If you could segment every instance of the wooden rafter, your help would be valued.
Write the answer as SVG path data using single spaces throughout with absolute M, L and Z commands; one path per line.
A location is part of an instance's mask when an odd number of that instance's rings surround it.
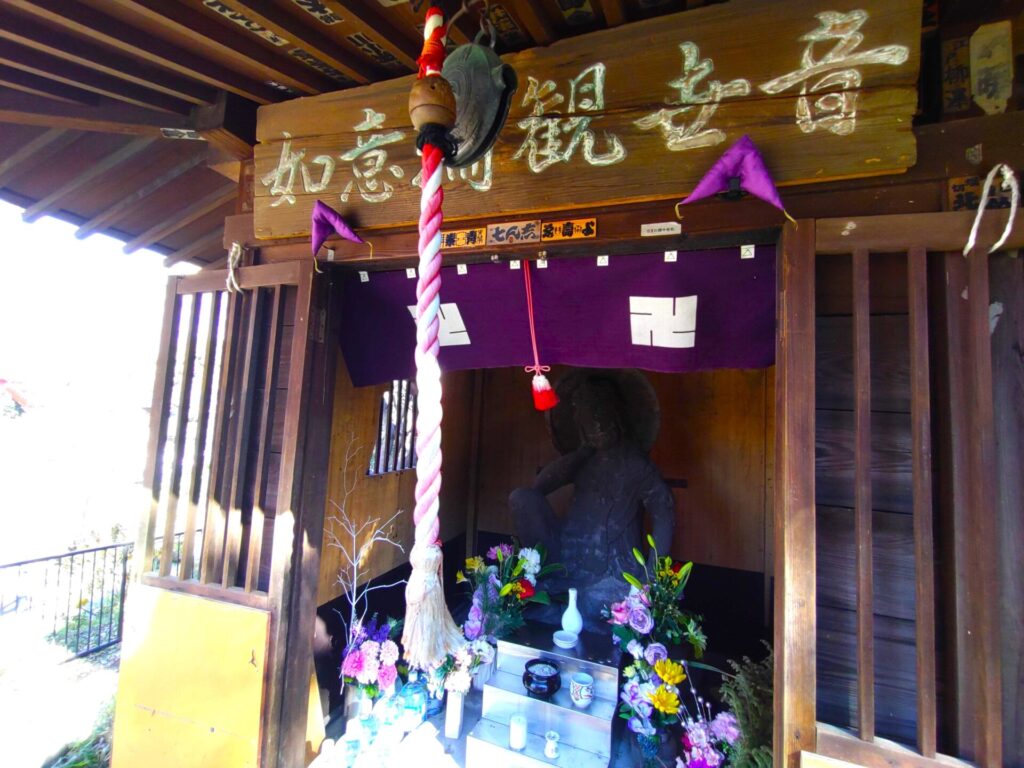
M 604 16 L 606 26 L 610 28 L 622 25 L 626 20 L 626 9 L 624 0 L 593 0 L 599 8 Z
M 367 6 L 352 0 L 324 0 L 324 4 L 339 15 L 354 28 L 363 33 L 368 34 L 405 67 L 415 70 L 418 66 L 416 62 L 422 46 L 412 38 L 409 32 L 404 32 L 393 25 L 386 17 Z
M 283 94 L 273 87 L 208 59 L 184 50 L 175 45 L 79 3 L 69 3 L 64 0 L 6 0 L 7 4 L 29 13 L 58 27 L 111 47 L 150 63 L 166 68 L 217 88 L 230 91 L 263 104 L 281 100 Z
M 19 44 L 8 41 L 0 49 L 0 62 L 44 78 L 138 106 L 187 115 L 192 105 L 182 100 L 120 79 L 50 55 Z
M 255 141 L 256 115 L 256 104 L 233 95 L 222 92 L 213 104 L 197 107 L 193 114 L 193 126 L 205 140 L 232 157 L 239 160 L 247 160 L 252 158 Z
M 25 165 L 45 151 L 47 155 L 52 156 L 77 138 L 77 134 L 57 128 L 52 128 L 45 131 L 12 153 L 0 163 L 0 186 L 4 185 L 8 180 L 16 177 L 26 169 Z
M 85 171 L 26 209 L 21 216 L 25 221 L 30 222 L 49 212 L 54 211 L 61 200 L 149 147 L 154 139 L 142 137 L 131 140 L 117 150 L 92 165 Z
M 365 61 L 359 56 L 345 50 L 336 42 L 313 27 L 309 24 L 304 24 L 268 0 L 225 0 L 225 4 L 235 8 L 249 18 L 284 38 L 299 45 L 305 51 L 360 84 L 381 80 L 385 75 L 379 68 Z
M 222 239 L 223 235 L 222 227 L 218 227 L 195 240 L 190 244 L 165 258 L 164 265 L 168 267 L 181 262 L 187 262 L 217 246 L 223 251 Z
M 204 162 L 207 156 L 207 152 L 196 152 L 155 178 L 151 180 L 111 206 L 97 214 L 91 219 L 80 226 L 75 233 L 76 238 L 82 239 L 102 228 L 110 225 L 125 216 L 142 200 Z
M 154 244 L 200 218 L 231 202 L 237 195 L 237 186 L 232 184 L 213 191 L 183 209 L 170 212 L 169 216 L 138 235 L 126 244 L 123 249 L 125 253 L 131 253 L 137 250 Z
M 0 85 L 40 97 L 76 104 L 94 104 L 97 100 L 97 96 L 93 93 L 73 86 L 47 79 L 31 72 L 28 72 L 0 63 Z
M 247 34 L 227 27 L 204 13 L 178 3 L 165 0 L 108 0 L 111 4 L 129 9 L 160 28 L 195 39 L 203 50 L 214 52 L 240 71 L 257 71 L 279 84 L 303 93 L 314 94 L 335 90 L 337 86 L 333 81 L 279 51 L 269 49 Z
M 557 35 L 551 23 L 539 3 L 535 3 L 530 0 L 515 0 L 511 4 L 514 12 L 524 26 L 527 32 L 537 45 L 548 45 L 556 39 Z
M 0 39 L 16 42 L 40 52 L 48 54 L 194 104 L 208 103 L 216 99 L 216 89 L 113 51 L 106 47 L 62 32 L 30 18 L 0 8 Z
M 14 91 L 0 91 L 0 122 L 77 130 L 140 135 L 160 136 L 162 129 L 186 129 L 192 126 L 185 116 L 145 109 L 100 97 L 97 103 L 91 106 L 70 104 L 47 100 Z

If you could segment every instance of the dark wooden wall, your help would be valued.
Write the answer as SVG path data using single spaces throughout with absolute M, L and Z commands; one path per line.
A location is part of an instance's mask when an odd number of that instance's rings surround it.
M 722 370 L 684 374 L 645 373 L 659 396 L 663 425 L 650 456 L 674 489 L 677 522 L 672 555 L 695 563 L 763 573 L 767 566 L 765 527 L 770 518 L 774 423 L 773 368 L 753 371 Z M 544 416 L 532 408 L 529 377 L 517 368 L 483 370 L 483 414 L 481 427 L 478 529 L 496 533 L 513 533 L 506 498 L 514 488 L 530 485 L 539 469 L 558 455 L 551 443 Z M 564 509 L 572 492 L 568 487 L 551 497 L 556 510 Z M 555 383 L 562 371 L 555 369 L 550 376 Z
M 914 545 L 912 515 L 911 437 L 908 318 L 906 260 L 902 255 L 871 256 L 871 388 L 874 621 L 876 727 L 879 735 L 911 744 L 916 738 L 915 617 Z M 847 256 L 822 256 L 817 261 L 816 454 L 818 622 L 818 720 L 849 728 L 856 726 L 856 602 L 854 488 L 854 387 L 853 376 L 852 261 Z

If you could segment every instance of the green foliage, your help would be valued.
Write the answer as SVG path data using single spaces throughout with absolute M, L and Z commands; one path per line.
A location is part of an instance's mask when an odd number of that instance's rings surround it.
M 745 655 L 740 662 L 729 659 L 728 663 L 733 671 L 733 675 L 727 676 L 720 689 L 721 698 L 736 717 L 742 736 L 735 746 L 730 764 L 736 768 L 770 768 L 772 764 L 773 710 L 773 657 L 771 645 L 766 642 L 767 656 L 756 663 Z
M 45 768 L 108 768 L 110 764 L 112 737 L 113 700 L 101 712 L 92 732 L 87 738 L 79 742 L 68 745 L 59 756 L 45 764 Z

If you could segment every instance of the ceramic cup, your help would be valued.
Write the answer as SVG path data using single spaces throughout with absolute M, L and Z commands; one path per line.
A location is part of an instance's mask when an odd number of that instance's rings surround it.
M 580 672 L 573 674 L 570 680 L 570 694 L 573 704 L 577 707 L 582 708 L 586 708 L 591 704 L 594 694 L 594 678 L 589 674 Z

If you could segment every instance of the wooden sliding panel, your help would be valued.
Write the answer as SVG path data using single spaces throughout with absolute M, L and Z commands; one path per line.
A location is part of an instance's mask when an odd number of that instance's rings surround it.
M 935 561 L 933 523 L 931 413 L 927 280 L 927 253 L 922 246 L 910 249 L 908 257 L 908 284 L 912 438 L 913 525 L 914 530 L 917 714 L 918 749 L 924 757 L 935 757 L 937 745 L 936 716 L 936 664 L 934 566 Z
M 172 395 L 181 306 L 182 301 L 177 292 L 177 278 L 170 278 L 167 286 L 164 315 L 156 371 L 156 376 L 150 414 L 151 418 L 144 482 L 149 499 L 148 513 L 143 517 L 137 541 L 134 571 L 139 575 L 150 570 L 153 556 L 154 536 L 163 484 L 164 451 L 167 438 L 170 399 Z
M 1001 607 L 996 524 L 994 415 L 989 308 L 989 256 L 984 248 L 975 248 L 968 256 L 968 404 L 971 417 L 968 434 L 969 502 L 969 531 L 972 539 L 969 595 L 970 637 L 971 683 L 975 689 L 974 708 L 975 759 L 980 766 L 1002 766 L 1002 730 L 1001 651 L 999 613 Z
M 858 724 L 861 740 L 872 741 L 875 731 L 874 670 L 874 633 L 871 462 L 871 382 L 869 252 L 859 248 L 853 253 L 852 272 L 854 347 L 855 493 L 856 584 L 858 700 Z
M 816 675 L 816 581 L 815 436 L 815 222 L 806 220 L 784 227 L 778 262 L 778 324 L 776 360 L 776 437 L 774 630 L 775 658 L 774 683 L 774 765 L 778 768 L 794 768 L 799 765 L 800 751 L 814 751 L 816 743 L 815 719 Z

